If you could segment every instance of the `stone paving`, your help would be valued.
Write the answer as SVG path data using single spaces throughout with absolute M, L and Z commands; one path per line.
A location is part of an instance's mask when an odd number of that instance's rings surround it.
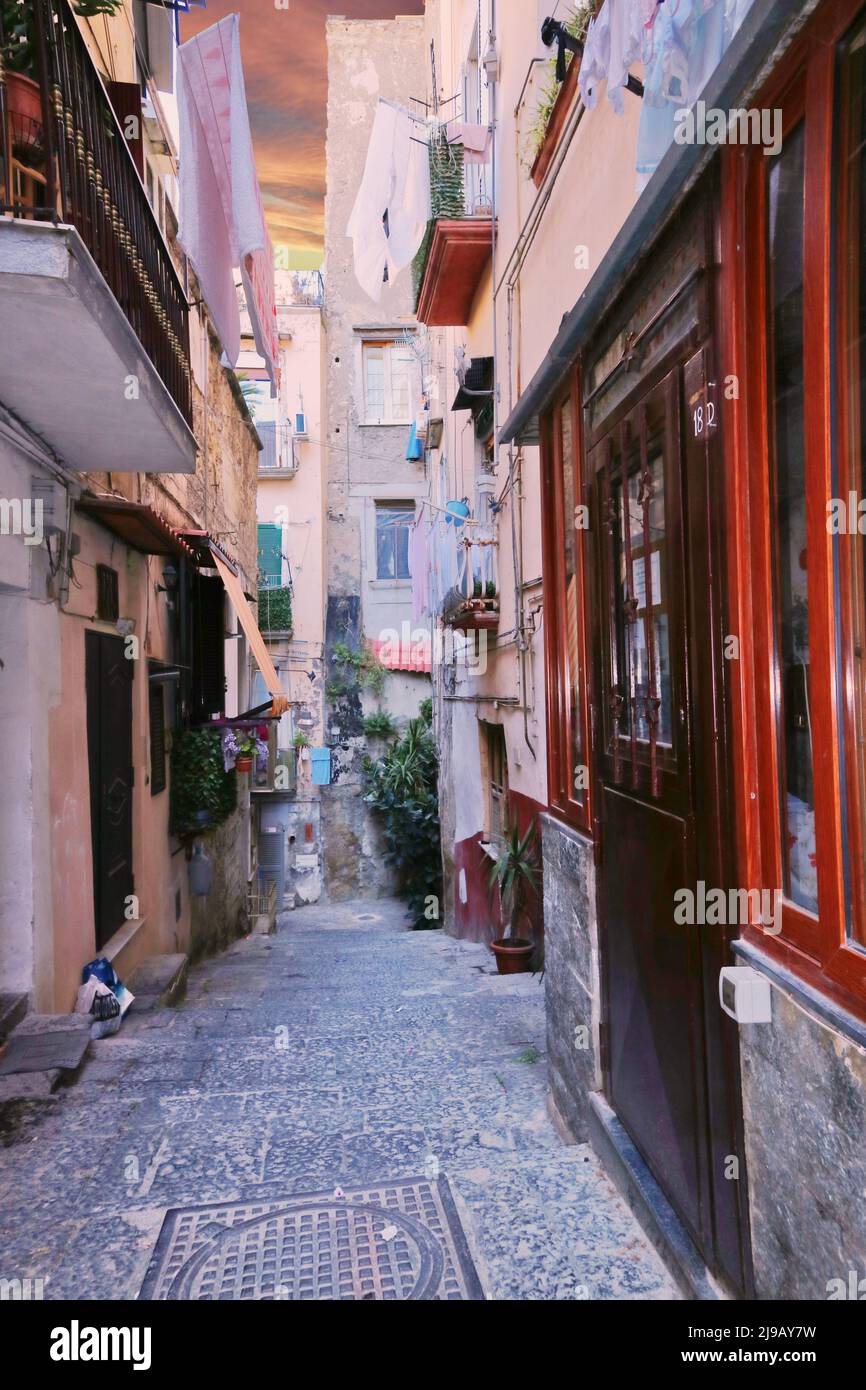
M 438 1172 L 447 1182 L 484 1295 L 496 1299 L 666 1299 L 678 1297 L 674 1284 L 587 1145 L 563 1146 L 547 1116 L 543 988 L 535 976 L 499 978 L 487 949 L 432 932 L 407 932 L 400 904 L 381 901 L 304 908 L 285 915 L 275 937 L 251 936 L 191 970 L 187 998 L 178 1006 L 127 1019 L 120 1035 L 94 1043 L 77 1084 L 46 1101 L 23 1103 L 0 1110 L 0 1279 L 43 1279 L 45 1298 L 129 1299 L 139 1297 L 168 1210 L 209 1204 L 258 1203 L 260 1211 L 303 1194 L 359 1191 Z

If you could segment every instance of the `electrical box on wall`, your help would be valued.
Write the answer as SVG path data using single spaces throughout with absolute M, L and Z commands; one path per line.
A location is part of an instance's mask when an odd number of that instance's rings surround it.
M 767 979 L 751 967 L 726 966 L 720 971 L 719 984 L 719 996 L 722 1009 L 740 1024 L 770 1022 L 772 1017 L 770 985 Z

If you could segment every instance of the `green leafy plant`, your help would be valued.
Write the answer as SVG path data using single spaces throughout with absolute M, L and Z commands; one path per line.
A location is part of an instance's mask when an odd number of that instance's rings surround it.
M 366 765 L 367 789 L 365 799 L 381 817 L 386 861 L 398 870 L 402 894 L 406 900 L 414 930 L 439 926 L 438 916 L 431 919 L 425 912 L 430 898 L 442 900 L 442 870 L 438 799 L 438 761 L 429 718 L 425 717 L 426 700 L 418 717 L 410 721 L 403 735 L 377 760 Z
M 497 859 L 491 867 L 488 886 L 491 897 L 498 887 L 503 911 L 509 921 L 505 937 L 514 942 L 528 938 L 520 938 L 520 928 L 526 916 L 528 893 L 538 894 L 537 828 L 534 820 L 522 836 L 516 824 L 506 831 L 504 843 Z
M 33 39 L 32 0 L 0 0 L 0 21 L 3 35 L 2 52 L 4 66 L 9 70 L 36 78 L 36 64 Z M 93 18 L 102 15 L 112 16 L 123 10 L 124 0 L 72 0 L 72 7 L 76 14 L 83 18 Z
M 379 711 L 365 717 L 363 723 L 364 731 L 367 736 L 384 738 L 393 736 L 396 732 L 396 726 L 392 716 L 386 711 Z
M 533 163 L 543 144 L 552 113 L 562 85 L 556 78 L 556 56 L 547 63 L 545 80 L 540 90 L 534 121 L 527 138 L 527 156 L 529 164 Z M 590 22 L 596 10 L 596 0 L 579 0 L 562 24 L 570 35 L 580 40 L 585 38 Z M 570 65 L 576 55 L 566 54 L 566 61 Z
M 225 771 L 220 733 L 216 730 L 197 728 L 177 731 L 173 737 L 171 756 L 170 808 L 170 833 L 180 836 L 199 833 L 204 829 L 213 829 L 223 823 L 235 810 L 237 802 L 237 780 L 233 773 Z
M 258 592 L 258 619 L 260 630 L 268 632 L 292 632 L 292 591 L 289 586 L 274 588 L 260 588 Z
M 354 650 L 345 643 L 339 642 L 334 644 L 332 654 L 334 663 L 339 669 L 338 675 L 328 688 L 329 698 L 336 698 L 360 689 L 369 689 L 378 696 L 383 692 L 387 671 L 368 648 Z
M 297 730 L 293 736 L 293 740 L 292 741 L 295 748 L 309 747 L 309 740 L 305 732 L 301 730 Z

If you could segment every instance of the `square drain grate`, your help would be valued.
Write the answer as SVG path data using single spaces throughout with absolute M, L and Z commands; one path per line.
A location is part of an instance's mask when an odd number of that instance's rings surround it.
M 332 1193 L 299 1194 L 283 1200 L 214 1204 L 168 1210 L 138 1298 L 162 1300 L 480 1300 L 484 1297 L 447 1180 L 408 1177 L 350 1191 L 336 1198 Z

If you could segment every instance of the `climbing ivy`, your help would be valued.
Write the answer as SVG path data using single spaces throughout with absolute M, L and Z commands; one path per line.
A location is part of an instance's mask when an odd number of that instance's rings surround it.
M 267 632 L 292 632 L 292 592 L 290 587 L 279 587 L 277 588 L 260 588 L 258 592 L 258 618 L 260 630 Z
M 199 833 L 204 829 L 215 829 L 231 815 L 237 805 L 237 785 L 235 773 L 224 771 L 221 734 L 216 730 L 201 727 L 177 731 L 173 737 L 171 756 L 170 810 L 170 832 L 179 836 Z M 198 816 L 198 812 L 207 812 L 207 820 L 204 826 Z

